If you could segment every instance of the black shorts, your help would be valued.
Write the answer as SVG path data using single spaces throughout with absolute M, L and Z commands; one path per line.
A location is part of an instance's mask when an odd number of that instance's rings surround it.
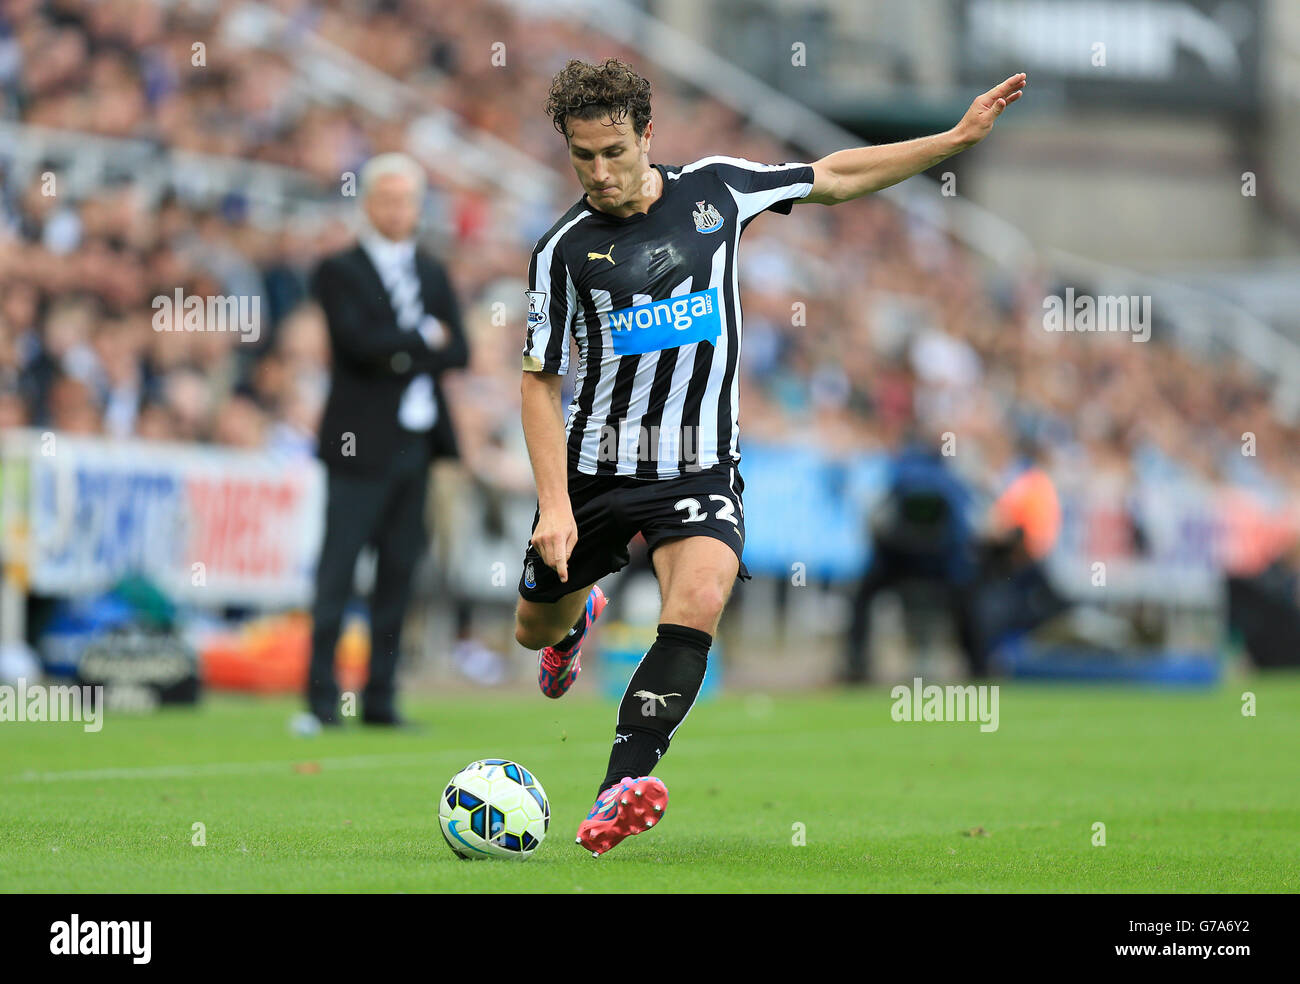
M 703 535 L 721 540 L 733 549 L 739 562 L 738 578 L 745 581 L 751 577 L 741 558 L 745 536 L 742 495 L 744 483 L 735 464 L 719 464 L 696 473 L 674 479 L 642 480 L 626 476 L 592 476 L 570 470 L 567 487 L 579 536 L 567 564 L 568 582 L 561 582 L 557 573 L 543 562 L 531 542 L 525 554 L 518 594 L 528 601 L 550 603 L 622 569 L 630 560 L 628 544 L 638 532 L 643 535 L 651 552 L 663 541 L 684 536 Z M 541 515 L 536 512 L 533 523 L 534 531 Z

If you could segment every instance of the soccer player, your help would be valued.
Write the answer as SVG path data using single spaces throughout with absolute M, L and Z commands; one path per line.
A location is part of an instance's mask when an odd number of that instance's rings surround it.
M 598 65 L 571 60 L 554 78 L 545 108 L 566 144 L 584 194 L 537 243 L 529 268 L 527 335 L 523 351 L 522 422 L 538 492 L 538 506 L 520 580 L 515 635 L 521 645 L 539 650 L 539 686 L 547 697 L 562 697 L 579 676 L 582 640 L 607 603 L 596 581 L 629 563 L 628 542 L 639 532 L 644 536 L 663 598 L 657 638 L 632 675 L 620 704 L 611 756 L 595 804 L 576 839 L 596 857 L 657 822 L 667 805 L 667 789 L 651 772 L 698 697 L 717 624 L 737 577 L 750 578 L 741 558 L 745 535 L 739 448 L 737 368 L 742 326 L 736 256 L 742 231 L 764 210 L 788 214 L 795 203 L 839 204 L 891 186 L 981 141 L 1027 83 L 1020 73 L 978 97 L 951 131 L 902 143 L 842 150 L 810 163 L 768 165 L 717 155 L 682 166 L 651 164 L 651 85 L 624 62 L 609 59 Z M 561 411 L 561 384 L 570 362 L 569 335 L 579 350 L 574 396 L 565 419 Z

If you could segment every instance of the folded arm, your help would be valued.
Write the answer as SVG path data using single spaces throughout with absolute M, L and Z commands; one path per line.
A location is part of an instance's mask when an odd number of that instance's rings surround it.
M 378 322 L 367 310 L 361 299 L 363 290 L 340 265 L 326 262 L 317 272 L 312 282 L 312 291 L 325 313 L 329 332 L 337 355 L 374 373 L 405 376 L 417 371 L 438 371 L 466 366 L 468 359 L 468 349 L 454 294 L 446 284 L 451 309 L 442 323 L 447 330 L 445 344 L 431 348 L 426 331 L 403 331 L 395 325 Z

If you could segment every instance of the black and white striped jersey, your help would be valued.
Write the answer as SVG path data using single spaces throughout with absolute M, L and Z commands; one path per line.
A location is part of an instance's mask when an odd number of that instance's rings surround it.
M 789 214 L 794 201 L 810 194 L 815 174 L 809 164 L 766 165 L 715 155 L 681 167 L 654 165 L 663 177 L 663 193 L 646 212 L 620 218 L 595 209 L 583 197 L 538 241 L 529 266 L 527 337 L 523 351 L 523 370 L 567 374 L 570 360 L 569 334 L 576 341 L 578 366 L 566 423 L 569 468 L 586 474 L 664 479 L 739 460 L 738 373 L 742 318 L 737 281 L 737 251 L 742 230 L 764 209 Z

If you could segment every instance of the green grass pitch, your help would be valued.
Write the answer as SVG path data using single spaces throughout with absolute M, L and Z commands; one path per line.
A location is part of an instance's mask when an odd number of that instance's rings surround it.
M 356 726 L 310 739 L 292 737 L 286 725 L 298 702 L 211 695 L 198 710 L 171 710 L 148 717 L 109 716 L 99 734 L 85 734 L 79 724 L 0 723 L 0 890 L 8 892 L 860 892 L 1300 892 L 1300 676 L 1251 677 L 1208 694 L 1002 685 L 999 731 L 981 734 L 976 723 L 894 723 L 887 689 L 780 697 L 730 696 L 697 705 L 658 770 L 672 797 L 661 825 L 595 860 L 572 842 L 607 762 L 614 705 L 576 693 L 562 701 L 481 695 L 407 701 L 408 712 L 429 727 L 420 735 L 382 733 Z M 460 861 L 445 847 L 435 819 L 436 797 L 447 779 L 470 760 L 493 755 L 519 759 L 542 780 L 552 802 L 551 832 L 535 857 L 525 863 Z M 1257 694 L 1257 716 L 1241 714 L 1243 690 Z M 1106 846 L 1094 846 L 1093 824 L 1105 823 Z M 206 846 L 193 846 L 195 822 L 205 825 Z

